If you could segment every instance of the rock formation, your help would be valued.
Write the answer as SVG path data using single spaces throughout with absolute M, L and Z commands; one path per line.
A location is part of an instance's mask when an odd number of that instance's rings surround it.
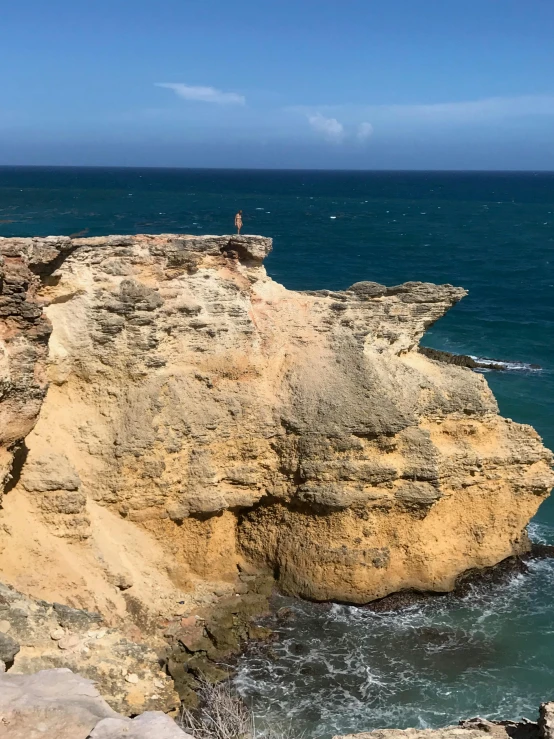
M 37 673 L 59 668 L 68 668 L 93 681 L 112 709 L 128 716 L 147 711 L 171 711 L 179 706 L 179 698 L 170 677 L 161 670 L 156 651 L 145 644 L 139 643 L 115 628 L 105 628 L 101 614 L 71 608 L 59 603 L 50 604 L 27 597 L 8 587 L 0 584 L 0 660 L 14 673 Z
M 0 674 L 0 735 L 5 739 L 39 739 L 43 737 L 54 737 L 62 739 L 192 739 L 189 735 L 179 729 L 175 722 L 163 713 L 147 711 L 134 719 L 119 716 L 101 697 L 91 681 L 73 673 L 68 669 L 61 668 L 41 671 L 31 675 Z
M 438 729 L 380 729 L 369 732 L 336 736 L 332 739 L 484 739 L 488 737 L 494 739 L 554 739 L 554 702 L 547 702 L 540 705 L 538 722 L 523 719 L 519 721 L 506 720 L 502 721 L 490 721 L 486 719 L 476 718 L 460 721 L 459 726 L 449 726 Z
M 162 619 L 237 590 L 237 566 L 273 572 L 283 591 L 308 598 L 363 603 L 406 588 L 447 592 L 465 569 L 489 566 L 528 548 L 525 527 L 552 486 L 551 456 L 533 429 L 501 417 L 484 377 L 465 368 L 430 360 L 416 350 L 423 332 L 466 294 L 461 288 L 412 282 L 390 288 L 371 282 L 358 282 L 345 291 L 291 292 L 267 277 L 262 263 L 272 244 L 263 237 L 140 236 L 88 238 L 0 239 L 4 265 L 0 321 L 2 396 L 2 473 L 8 485 L 0 515 L 0 571 L 2 580 L 34 598 L 100 611 L 110 624 L 132 623 L 144 633 L 152 632 Z

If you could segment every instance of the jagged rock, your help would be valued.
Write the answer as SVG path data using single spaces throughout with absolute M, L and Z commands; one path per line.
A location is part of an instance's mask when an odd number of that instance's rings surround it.
M 116 628 L 106 628 L 100 614 L 70 608 L 61 604 L 49 604 L 44 601 L 36 601 L 0 584 L 0 617 L 10 624 L 9 635 L 0 633 L 0 659 L 12 665 L 9 675 L 64 668 L 72 670 L 93 681 L 101 695 L 113 709 L 130 716 L 143 711 L 170 711 L 178 706 L 178 698 L 171 680 L 160 668 L 157 653 L 150 647 L 133 641 Z M 135 677 L 131 682 L 127 679 L 131 674 Z
M 262 265 L 272 241 L 256 236 L 199 237 L 168 234 L 85 238 L 0 239 L 0 251 L 8 266 L 29 281 L 7 300 L 16 312 L 18 344 L 4 331 L 5 355 L 26 382 L 11 388 L 0 406 L 9 410 L 9 439 L 3 445 L 8 465 L 12 447 L 25 437 L 29 467 L 5 499 L 0 536 L 0 569 L 8 582 L 37 597 L 100 611 L 114 620 L 132 620 L 141 631 L 155 634 L 160 620 L 237 583 L 237 565 L 246 560 L 267 572 L 277 572 L 282 590 L 313 599 L 363 603 L 400 590 L 449 591 L 462 571 L 490 566 L 529 547 L 524 528 L 552 486 L 551 456 L 533 429 L 502 418 L 484 377 L 465 368 L 432 360 L 417 351 L 423 332 L 466 294 L 461 287 L 415 282 L 389 287 L 362 281 L 343 291 L 291 292 L 268 278 Z M 35 474 L 43 459 L 63 460 L 58 469 Z M 14 425 L 15 409 L 22 409 L 23 424 Z M 23 358 L 15 353 L 15 345 L 28 347 Z M 34 568 L 52 576 L 32 579 Z M 48 320 L 52 327 L 46 364 Z M 46 373 L 51 384 L 43 403 Z
M 554 702 L 545 702 L 540 705 L 538 726 L 541 739 L 554 739 Z
M 0 674 L 0 733 L 3 739 L 40 739 L 44 737 L 55 737 L 59 739 L 119 739 L 124 737 L 131 739 L 184 739 L 189 736 L 180 730 L 172 719 L 160 712 L 147 712 L 132 720 L 118 715 L 100 696 L 92 681 L 63 668 L 40 671 L 32 675 Z
M 36 298 L 36 293 L 41 281 L 31 271 L 26 253 L 30 240 L 0 240 L 0 493 L 0 504 L 5 485 L 11 483 L 19 470 L 12 470 L 14 453 L 20 451 L 15 463 L 24 458 L 24 451 L 21 446 L 23 440 L 35 425 L 47 387 L 47 382 L 45 369 L 48 339 L 51 331 L 51 326 Z
M 332 739 L 483 739 L 487 736 L 493 739 L 547 739 L 548 734 L 543 734 L 544 728 L 541 724 L 544 707 L 553 704 L 542 704 L 540 709 L 541 717 L 538 724 L 525 718 L 520 721 L 505 720 L 501 721 L 492 721 L 478 717 L 461 721 L 458 726 L 449 726 L 437 729 L 380 729 L 369 732 L 355 734 L 337 735 Z
M 13 663 L 15 657 L 20 650 L 20 646 L 17 641 L 10 636 L 4 633 L 0 633 L 0 661 L 6 664 L 10 664 Z
M 440 729 L 416 729 L 410 728 L 405 730 L 395 729 L 381 729 L 370 732 L 342 735 L 337 735 L 332 739 L 484 739 L 487 732 L 483 729 L 474 729 L 464 728 L 457 726 L 450 726 Z M 508 739 L 508 735 L 504 730 L 501 735 L 504 739 Z

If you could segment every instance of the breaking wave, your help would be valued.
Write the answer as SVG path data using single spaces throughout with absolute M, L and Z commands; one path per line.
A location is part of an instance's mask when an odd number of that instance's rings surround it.
M 523 362 L 492 359 L 476 356 L 468 355 L 478 366 L 479 369 L 484 370 L 498 370 L 516 372 L 541 372 L 543 368 L 536 364 Z
M 359 607 L 315 604 L 278 596 L 274 611 L 284 606 L 293 611 L 294 619 L 283 623 L 273 617 L 271 625 L 280 639 L 268 646 L 252 646 L 241 659 L 235 681 L 239 693 L 252 704 L 260 726 L 294 724 L 295 732 L 312 738 L 391 727 L 439 727 L 476 715 L 494 718 L 535 717 L 537 706 L 554 693 L 554 632 L 550 613 L 554 596 L 554 559 L 531 561 L 527 575 L 517 574 L 500 586 L 474 586 L 466 597 L 441 596 L 393 613 L 373 613 Z M 553 541 L 553 528 L 533 523 L 531 533 L 536 540 Z

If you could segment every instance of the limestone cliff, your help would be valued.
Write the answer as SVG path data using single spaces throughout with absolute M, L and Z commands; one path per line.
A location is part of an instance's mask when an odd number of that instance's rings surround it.
M 551 456 L 533 429 L 501 417 L 484 377 L 467 369 L 430 360 L 417 351 L 422 333 L 465 295 L 464 289 L 413 282 L 390 288 L 363 281 L 342 292 L 292 292 L 268 278 L 262 264 L 272 241 L 258 236 L 230 237 L 151 235 L 91 238 L 0 239 L 4 265 L 0 322 L 2 354 L 2 473 L 6 478 L 12 455 L 19 448 L 0 516 L 0 578 L 31 596 L 99 610 L 115 622 L 129 615 L 144 628 L 179 604 L 236 591 L 237 565 L 272 570 L 284 591 L 310 598 L 362 603 L 404 588 L 446 591 L 467 568 L 488 566 L 528 548 L 525 527 L 552 485 Z

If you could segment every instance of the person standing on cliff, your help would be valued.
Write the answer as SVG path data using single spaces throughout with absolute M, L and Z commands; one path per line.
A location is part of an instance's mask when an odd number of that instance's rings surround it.
M 241 229 L 243 224 L 242 217 L 242 210 L 239 210 L 235 216 L 235 225 L 237 229 L 237 234 L 241 235 L 240 234 Z

